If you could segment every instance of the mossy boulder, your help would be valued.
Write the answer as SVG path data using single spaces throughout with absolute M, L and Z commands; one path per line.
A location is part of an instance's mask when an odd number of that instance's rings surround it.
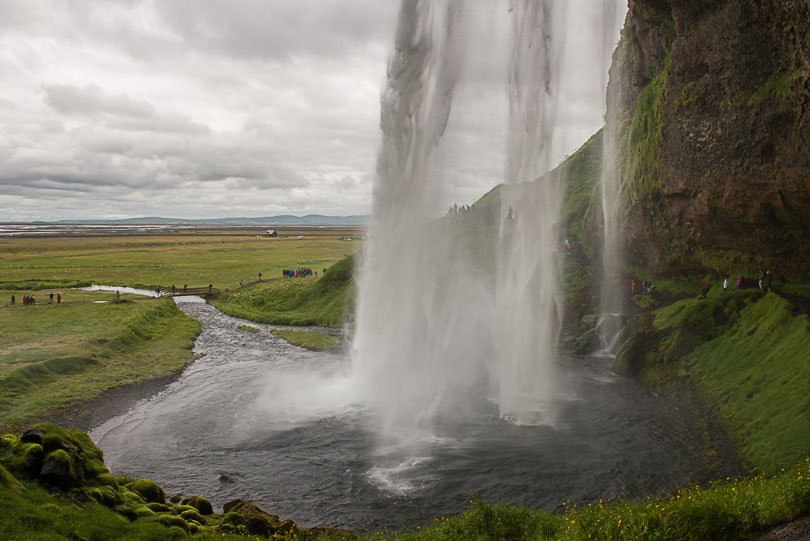
M 25 431 L 16 442 L 14 437 L 4 436 L 2 446 L 9 446 L 12 456 L 2 461 L 14 473 L 66 490 L 86 485 L 100 485 L 115 486 L 114 479 L 104 464 L 102 453 L 85 433 L 71 429 L 64 429 L 53 424 L 43 423 Z
M 12 434 L 5 434 L 0 437 L 0 451 L 7 451 L 11 449 L 18 443 L 18 439 L 16 435 Z
M 44 483 L 64 490 L 68 490 L 81 484 L 83 477 L 81 469 L 74 459 L 74 457 L 66 451 L 62 449 L 57 449 L 47 454 L 44 459 L 39 475 L 39 480 Z
M 156 513 L 175 513 L 173 507 L 169 505 L 156 502 L 146 503 L 146 507 Z
M 119 492 L 108 486 L 102 486 L 100 487 L 88 487 L 83 489 L 82 493 L 86 496 L 94 500 L 100 504 L 110 508 L 114 508 L 122 503 L 122 498 Z
M 37 478 L 41 470 L 45 454 L 43 447 L 39 444 L 35 443 L 29 443 L 19 442 L 12 448 L 13 458 L 7 463 L 10 471 L 24 476 L 33 479 Z
M 207 524 L 205 519 L 198 511 L 191 509 L 193 510 L 188 510 L 182 511 L 179 515 L 181 518 L 187 521 L 194 521 L 202 525 Z
M 166 500 L 164 490 L 155 482 L 148 479 L 138 479 L 126 485 L 126 488 L 142 497 L 147 502 L 165 504 Z
M 289 521 L 282 523 L 277 515 L 270 514 L 262 510 L 250 501 L 240 499 L 225 504 L 224 509 L 225 515 L 222 522 L 233 526 L 243 526 L 251 535 L 271 536 L 277 533 L 284 534 L 295 530 L 295 525 Z
M 123 504 L 130 506 L 135 508 L 143 506 L 146 502 L 140 495 L 133 492 L 126 488 L 121 488 L 119 491 Z
M 213 514 L 213 507 L 209 500 L 205 498 L 198 496 L 191 496 L 186 498 L 181 501 L 181 504 L 190 506 L 194 508 L 202 515 L 209 515 Z
M 167 513 L 161 513 L 156 515 L 151 519 L 162 524 L 168 527 L 177 527 L 183 530 L 184 533 L 189 533 L 189 526 L 186 521 L 179 517 L 173 514 Z

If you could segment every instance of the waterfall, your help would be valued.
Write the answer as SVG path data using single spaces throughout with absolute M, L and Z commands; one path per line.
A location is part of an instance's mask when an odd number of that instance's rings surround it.
M 607 354 L 613 354 L 618 346 L 623 325 L 623 317 L 629 286 L 624 279 L 622 266 L 623 256 L 623 234 L 621 210 L 621 189 L 620 136 L 622 124 L 621 120 L 623 99 L 621 84 L 608 85 L 606 80 L 607 94 L 607 108 L 603 138 L 603 156 L 601 182 L 602 209 L 603 215 L 603 240 L 602 259 L 603 272 L 601 290 L 601 314 L 599 322 L 599 330 L 602 350 Z M 605 20 L 613 19 L 614 23 L 611 28 L 607 23 L 604 28 L 605 41 L 604 48 L 606 56 L 605 65 L 610 66 L 610 54 L 615 48 L 615 30 L 627 9 L 627 3 L 614 0 L 604 0 Z M 614 63 L 611 77 L 621 80 L 622 62 Z
M 498 358 L 494 365 L 498 387 L 498 403 L 502 414 L 520 423 L 552 422 L 550 406 L 554 387 L 554 363 L 560 318 L 558 254 L 560 190 L 555 182 L 545 181 L 529 185 L 552 167 L 550 155 L 555 131 L 561 46 L 565 39 L 562 3 L 543 0 L 532 2 L 512 0 L 510 4 L 513 38 L 508 88 L 510 110 L 506 184 L 501 194 L 502 216 L 500 230 L 496 297 Z
M 591 57 L 602 51 L 603 29 L 609 26 L 587 0 L 495 0 L 488 5 L 461 0 L 402 0 L 394 50 L 389 64 L 387 86 L 381 98 L 383 140 L 378 161 L 368 239 L 358 277 L 358 295 L 352 367 L 363 400 L 379 421 L 381 435 L 389 440 L 407 440 L 417 434 L 430 433 L 443 419 L 462 420 L 483 403 L 495 406 L 499 416 L 519 424 L 553 424 L 557 385 L 554 367 L 561 316 L 559 229 L 562 181 L 538 180 L 560 160 L 559 148 L 571 143 L 561 135 L 562 109 L 559 102 L 566 86 L 591 85 L 601 94 L 604 76 L 591 66 L 602 64 L 598 59 L 576 69 L 565 65 L 570 54 Z M 442 198 L 452 187 L 437 165 L 437 156 L 464 73 L 475 18 L 467 16 L 474 10 L 508 8 L 512 36 L 504 76 L 508 102 L 508 139 L 505 143 L 505 169 L 496 247 L 487 257 L 496 260 L 489 273 L 449 220 L 439 220 Z M 594 26 L 595 32 L 566 32 L 569 24 Z M 577 8 L 588 14 L 587 23 L 569 18 Z

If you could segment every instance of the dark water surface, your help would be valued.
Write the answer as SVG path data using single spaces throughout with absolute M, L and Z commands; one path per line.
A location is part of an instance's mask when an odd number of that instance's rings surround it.
M 352 384 L 343 355 L 306 352 L 274 338 L 263 325 L 258 335 L 236 329 L 246 322 L 225 316 L 207 304 L 179 302 L 184 311 L 201 320 L 204 329 L 195 347 L 196 361 L 164 392 L 94 429 L 90 434 L 103 450 L 113 472 L 151 478 L 162 484 L 168 493 L 200 494 L 211 498 L 216 506 L 237 498 L 249 498 L 268 511 L 308 526 L 329 525 L 356 530 L 384 527 L 400 528 L 428 521 L 432 516 L 462 512 L 476 493 L 486 500 L 552 509 L 566 500 L 584 502 L 621 496 L 638 497 L 667 491 L 706 477 L 699 442 L 681 411 L 630 381 L 610 374 L 608 360 L 592 358 L 563 358 L 558 362 L 565 399 L 560 402 L 557 426 L 516 426 L 498 419 L 495 407 L 484 401 L 462 421 L 444 422 L 432 431 L 396 444 L 380 445 L 370 427 L 372 421 L 352 397 Z

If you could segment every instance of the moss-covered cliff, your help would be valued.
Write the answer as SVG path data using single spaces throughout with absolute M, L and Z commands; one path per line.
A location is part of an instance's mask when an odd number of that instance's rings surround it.
M 810 2 L 806 0 L 631 0 L 622 40 L 614 58 L 609 92 L 612 117 L 619 119 L 624 211 L 630 264 L 659 273 L 710 269 L 722 274 L 768 268 L 786 277 L 799 278 L 810 272 L 810 251 L 805 249 L 810 237 Z

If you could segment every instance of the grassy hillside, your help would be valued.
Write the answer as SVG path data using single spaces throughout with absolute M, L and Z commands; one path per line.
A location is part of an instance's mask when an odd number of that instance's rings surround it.
M 343 259 L 328 269 L 327 273 L 317 278 L 278 279 L 222 294 L 211 303 L 228 315 L 258 322 L 282 325 L 314 325 L 339 327 L 352 315 L 354 295 L 353 274 L 354 257 L 351 256 Z
M 34 306 L 0 304 L 0 427 L 14 427 L 63 409 L 67 406 L 91 399 L 112 388 L 177 373 L 192 360 L 191 347 L 200 327 L 198 322 L 182 313 L 171 300 L 145 300 L 99 304 L 95 301 L 112 301 L 112 294 L 71 291 L 65 293 L 62 304 L 46 304 L 44 297 Z
M 678 380 L 697 387 L 736 439 L 741 459 L 752 470 L 774 472 L 810 456 L 810 395 L 807 391 L 807 383 L 810 379 L 810 324 L 806 315 L 794 315 L 790 303 L 772 292 L 763 296 L 759 291 L 711 292 L 708 299 L 685 299 L 642 316 L 635 323 L 635 331 L 617 358 L 616 367 L 620 372 L 636 374 L 657 387 Z

